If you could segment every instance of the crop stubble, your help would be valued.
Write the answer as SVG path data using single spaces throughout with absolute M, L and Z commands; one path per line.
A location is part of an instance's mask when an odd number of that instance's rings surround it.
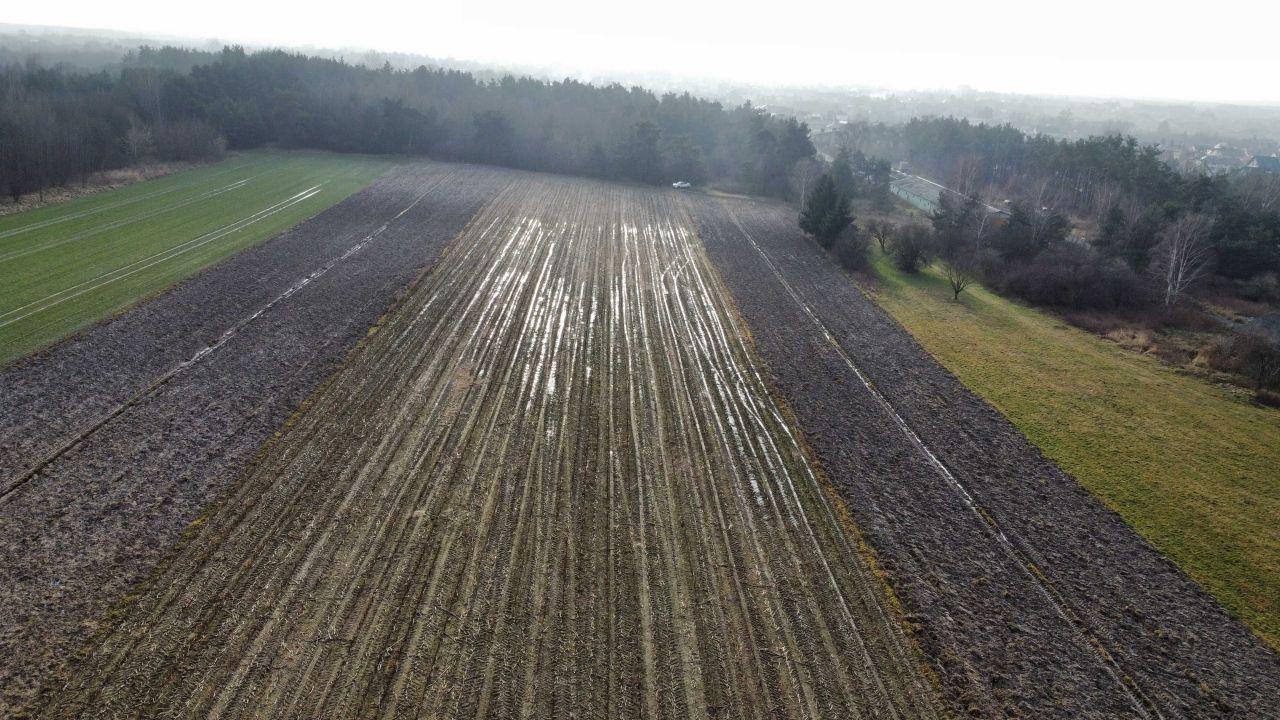
M 280 440 L 214 509 L 123 620 L 44 709 L 46 716 L 359 717 L 930 717 L 935 704 L 915 657 L 760 376 L 700 245 L 670 195 L 566 179 L 541 178 L 516 183 L 477 215 L 452 249 Z

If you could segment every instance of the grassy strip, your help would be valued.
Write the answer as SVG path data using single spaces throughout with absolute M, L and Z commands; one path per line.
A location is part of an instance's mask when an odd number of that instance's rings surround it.
M 1035 445 L 1108 505 L 1274 648 L 1280 649 L 1280 412 L 1251 404 L 1247 394 L 1189 376 L 974 285 L 956 303 L 936 267 L 915 276 L 904 274 L 876 251 L 873 266 L 881 281 L 875 297 L 928 351 L 970 388 L 1005 414 Z
M 222 163 L 43 208 L 0 218 L 0 366 L 26 355 L 124 309 L 224 259 L 261 242 L 336 203 L 369 184 L 390 166 L 389 161 L 359 156 L 261 151 L 237 156 Z

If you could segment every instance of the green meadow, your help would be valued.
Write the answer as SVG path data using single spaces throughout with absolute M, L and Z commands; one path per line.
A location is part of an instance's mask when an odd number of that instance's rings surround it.
M 391 166 L 389 161 L 360 156 L 303 152 L 257 151 L 231 157 L 217 164 L 0 218 L 0 367 L 123 310 L 220 261 L 269 238 L 336 203 L 369 184 Z
M 963 383 L 1001 411 L 1049 457 L 1094 493 L 1274 648 L 1280 649 L 1280 411 L 1254 405 L 1246 393 L 1212 384 L 1073 327 L 1052 316 L 1007 300 L 975 284 L 955 303 L 945 280 L 935 267 L 913 276 L 903 273 L 877 251 L 873 262 L 881 283 L 874 290 L 877 301 Z

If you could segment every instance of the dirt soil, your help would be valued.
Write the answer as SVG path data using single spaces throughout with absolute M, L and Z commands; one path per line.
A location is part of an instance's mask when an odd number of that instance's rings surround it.
M 882 587 L 863 562 L 794 432 L 761 376 L 724 292 L 673 193 L 524 174 L 481 213 L 390 319 L 310 401 L 309 408 L 213 509 L 60 692 L 47 695 L 44 717 L 317 717 L 936 718 L 937 699 Z
M 0 372 L 0 590 L 0 718 L 16 710 L 87 640 L 113 603 L 148 572 L 180 534 L 225 487 L 412 280 L 464 226 L 477 209 L 510 181 L 505 173 L 491 169 L 425 163 L 402 166 L 363 191 L 272 240 L 220 264 L 151 301 Z
M 1045 458 L 1009 422 L 963 387 L 876 305 L 859 292 L 836 264 L 795 228 L 795 211 L 780 204 L 689 195 L 685 199 L 710 256 L 736 300 L 763 355 L 819 457 L 879 555 L 956 712 L 988 717 L 1071 718 L 1162 717 L 1167 718 L 1280 717 L 1280 658 L 1090 494 Z

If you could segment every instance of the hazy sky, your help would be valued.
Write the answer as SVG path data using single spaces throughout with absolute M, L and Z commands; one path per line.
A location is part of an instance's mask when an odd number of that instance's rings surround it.
M 280 2 L 236 0 L 180 4 L 169 0 L 59 0 L 55 2 L 13 2 L 0 12 L 0 22 L 96 27 L 261 44 L 361 47 L 494 62 L 548 66 L 563 72 L 595 73 L 656 71 L 765 84 L 881 85 L 904 88 L 972 87 L 984 90 L 1080 95 L 1280 103 L 1280 3 L 1275 0 L 1219 0 L 1211 2 L 1108 0 L 1060 0 L 1052 5 L 1034 0 L 933 0 L 820 3 L 566 0 L 411 2 Z

